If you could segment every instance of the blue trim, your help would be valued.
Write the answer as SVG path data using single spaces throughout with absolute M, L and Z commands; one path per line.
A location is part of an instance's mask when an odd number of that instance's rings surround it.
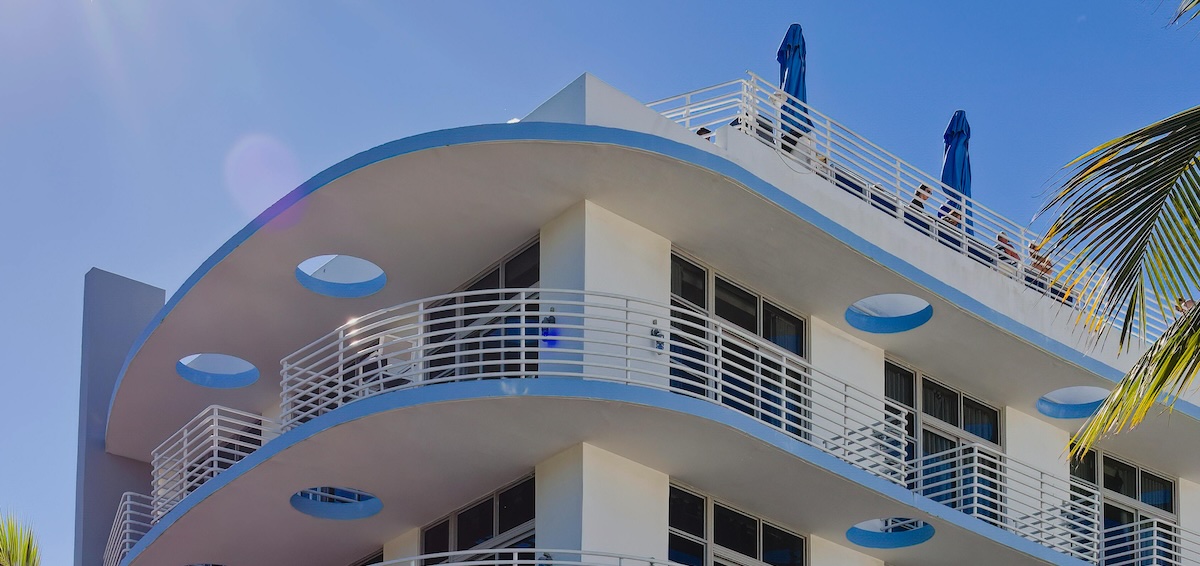
M 430 132 L 387 143 L 355 155 L 323 171 L 302 184 L 253 220 L 211 255 L 180 287 L 148 325 L 129 352 L 114 387 L 109 406 L 109 417 L 128 366 L 151 334 L 182 299 L 210 270 L 266 224 L 311 193 L 352 172 L 384 160 L 429 149 L 476 143 L 507 141 L 550 141 L 614 145 L 655 153 L 706 169 L 735 181 L 825 232 L 890 270 L 952 303 L 1032 344 L 1115 383 L 1123 377 L 1123 372 L 998 312 L 948 284 L 876 246 L 848 228 L 820 214 L 809 206 L 729 160 L 692 146 L 650 134 L 606 127 L 550 122 L 520 122 L 515 124 L 481 125 Z M 1197 405 L 1180 400 L 1174 406 L 1176 412 L 1200 420 L 1200 409 Z
M 194 368 L 178 360 L 175 369 L 182 378 L 194 384 L 208 388 L 223 389 L 234 389 L 248 386 L 256 382 L 260 375 L 259 370 L 252 365 L 248 370 L 236 373 L 218 373 L 205 371 Z
M 381 500 L 373 496 L 368 499 L 355 502 L 321 502 L 305 496 L 300 493 L 295 493 L 288 499 L 292 507 L 301 513 L 318 518 L 343 521 L 364 519 L 378 514 L 383 508 L 383 504 Z
M 537 379 L 505 379 L 437 384 L 383 394 L 350 403 L 284 433 L 195 490 L 161 518 L 131 550 L 121 565 L 126 566 L 176 522 L 198 504 L 260 465 L 288 449 L 339 425 L 389 411 L 441 402 L 520 397 L 578 399 L 628 403 L 706 419 L 722 424 L 895 501 L 918 509 L 940 520 L 1002 544 L 1046 562 L 1060 564 L 1085 564 L 1017 535 L 963 514 L 794 439 L 758 420 L 732 408 L 658 389 L 612 382 L 590 381 L 574 378 L 541 378 Z
M 1087 403 L 1061 403 L 1049 400 L 1045 397 L 1042 397 L 1037 400 L 1036 405 L 1037 410 L 1045 416 L 1057 419 L 1078 419 L 1087 418 L 1096 412 L 1103 403 L 1105 399 L 1100 399 L 1096 401 Z
M 898 333 L 914 329 L 928 322 L 933 317 L 933 308 L 931 304 L 914 313 L 899 316 L 887 317 L 871 315 L 861 312 L 853 306 L 847 308 L 844 315 L 846 322 L 853 327 L 866 332 L 881 334 Z
M 920 527 L 906 531 L 884 532 L 865 529 L 855 526 L 848 529 L 845 536 L 851 542 L 862 547 L 880 549 L 893 549 L 914 546 L 925 542 L 931 539 L 935 533 L 934 527 L 928 523 Z
M 359 298 L 369 296 L 383 289 L 387 281 L 386 273 L 382 273 L 378 276 L 369 280 L 351 283 L 342 283 L 323 280 L 306 273 L 298 267 L 295 270 L 295 277 L 302 286 L 311 291 L 326 296 L 337 298 Z

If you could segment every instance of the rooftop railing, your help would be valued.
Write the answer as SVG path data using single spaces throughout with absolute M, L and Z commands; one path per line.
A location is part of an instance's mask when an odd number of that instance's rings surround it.
M 780 156 L 873 206 L 879 214 L 989 268 L 999 274 L 1048 297 L 1086 317 L 1089 300 L 1103 292 L 1107 277 L 1095 268 L 1087 267 L 1073 280 L 1056 280 L 1055 271 L 1078 261 L 1072 253 L 1044 254 L 1033 248 L 1041 236 L 950 187 L 818 111 L 751 73 L 749 78 L 731 81 L 652 103 L 648 106 L 693 132 L 712 140 L 715 131 L 726 126 L 773 147 Z M 1173 315 L 1162 311 L 1152 297 L 1147 303 L 1147 319 L 1134 321 L 1134 334 L 1153 340 L 1163 333 Z M 1124 322 L 1123 313 L 1106 322 L 1119 327 Z
M 652 558 L 645 558 L 605 552 L 573 550 L 530 548 L 507 548 L 503 549 L 481 549 L 430 554 L 385 561 L 377 566 L 428 566 L 434 564 L 454 564 L 458 566 L 682 566 L 676 563 Z
M 989 447 L 979 444 L 968 444 L 919 458 L 909 487 L 922 495 L 995 526 L 1010 531 L 1067 555 L 1096 563 L 1100 539 L 1100 508 L 1099 491 L 1095 486 L 1041 471 Z
M 106 546 L 103 558 L 103 566 L 118 566 L 127 554 L 150 528 L 152 523 L 152 514 L 151 497 L 131 492 L 125 492 L 121 497 Z
M 801 356 L 734 326 L 693 311 L 617 295 L 567 290 L 506 289 L 467 292 L 438 296 L 375 312 L 346 324 L 282 360 L 282 426 L 286 430 L 360 399 L 391 391 L 446 382 L 504 378 L 569 378 L 635 384 L 677 393 L 742 412 L 791 437 L 901 485 L 908 473 L 904 450 L 906 408 L 811 367 Z
M 1134 523 L 1110 527 L 1103 531 L 1103 566 L 1179 566 L 1200 564 L 1200 535 L 1183 529 L 1171 522 L 1159 519 L 1146 519 Z
M 262 446 L 266 442 L 278 434 L 278 427 L 274 422 L 259 415 L 215 405 L 206 408 L 152 452 L 153 493 L 152 497 L 153 519 L 155 523 L 190 493 Z

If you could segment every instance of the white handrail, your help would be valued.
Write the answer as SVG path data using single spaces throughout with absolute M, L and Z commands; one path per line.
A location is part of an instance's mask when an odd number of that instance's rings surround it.
M 1087 316 L 1088 301 L 1104 291 L 1107 280 L 1103 272 L 1091 266 L 1082 270 L 1080 276 L 1070 281 L 1054 279 L 1054 270 L 1077 262 L 1074 253 L 1041 254 L 1030 247 L 1040 240 L 1040 235 L 957 191 L 806 104 L 774 87 L 771 83 L 750 72 L 750 78 L 724 83 L 651 103 L 647 106 L 694 132 L 705 134 L 727 125 L 774 148 L 780 156 L 820 176 L 903 225 L 1009 278 L 1072 309 L 1077 316 Z M 1147 303 L 1147 319 L 1134 322 L 1134 334 L 1150 340 L 1159 337 L 1174 315 L 1163 311 L 1153 297 Z M 1125 315 L 1118 312 L 1108 323 L 1120 327 Z M 1008 237 L 1005 243 L 999 239 L 1001 232 Z M 799 116 L 807 117 L 809 123 L 801 123 Z M 917 194 L 929 194 L 923 202 Z
M 417 301 L 369 314 L 341 327 L 282 360 L 282 427 L 289 429 L 353 401 L 394 390 L 446 382 L 502 378 L 571 378 L 635 384 L 686 395 L 742 412 L 791 437 L 901 485 L 908 472 L 904 449 L 907 408 L 812 368 L 804 359 L 759 337 L 703 315 L 662 304 L 611 294 L 569 290 L 507 289 L 455 293 Z
M 118 566 L 127 554 L 150 528 L 152 523 L 152 516 L 151 497 L 133 492 L 125 492 L 121 496 L 104 553 L 103 560 L 103 566 Z
M 1068 555 L 1093 562 L 1097 559 L 1100 537 L 1100 507 L 1099 490 L 1091 484 L 1054 475 L 1013 458 L 985 445 L 975 443 L 955 447 L 945 451 L 917 458 L 910 489 L 935 501 Z
M 503 548 L 501 549 L 480 549 L 426 554 L 381 562 L 376 566 L 428 566 L 432 564 L 452 564 L 459 566 L 682 566 L 677 563 L 663 560 L 606 552 L 582 550 L 531 548 Z
M 270 439 L 278 435 L 278 424 L 260 415 L 214 405 L 205 409 L 152 451 L 152 481 L 153 521 L 156 522 L 187 496 L 202 485 L 259 448 Z
M 1182 528 L 1172 522 L 1161 519 L 1148 518 L 1131 524 L 1109 527 L 1103 531 L 1103 565 L 1108 566 L 1176 566 L 1200 564 L 1200 535 Z

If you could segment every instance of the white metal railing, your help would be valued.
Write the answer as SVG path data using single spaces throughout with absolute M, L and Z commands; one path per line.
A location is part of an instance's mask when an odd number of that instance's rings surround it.
M 454 564 L 458 566 L 681 566 L 676 563 L 658 559 L 638 557 L 606 552 L 539 548 L 505 548 L 501 549 L 480 549 L 429 554 L 386 561 L 377 566 L 427 566 L 435 564 Z
M 1165 520 L 1149 518 L 1130 524 L 1115 526 L 1105 529 L 1103 533 L 1103 565 L 1108 566 L 1176 566 L 1200 564 L 1200 535 L 1182 529 L 1177 525 Z
M 152 516 L 151 497 L 133 492 L 124 492 L 120 499 L 103 557 L 103 566 L 118 566 L 127 554 L 150 528 L 152 523 Z
M 918 458 L 909 487 L 915 492 L 993 525 L 1011 531 L 1062 553 L 1095 563 L 1098 553 L 1101 523 L 1099 493 L 1094 485 L 1042 471 L 982 444 L 967 444 L 938 453 Z
M 157 521 L 188 495 L 206 482 L 259 448 L 267 441 L 278 434 L 278 424 L 259 415 L 215 405 L 205 409 L 160 445 L 152 452 L 153 482 L 152 486 L 153 520 Z
M 676 392 L 746 413 L 797 440 L 902 485 L 908 472 L 904 449 L 904 427 L 909 409 L 816 370 L 800 357 L 764 339 L 703 314 L 618 295 L 567 290 L 507 289 L 456 293 L 429 298 L 378 311 L 348 323 L 282 360 L 282 426 L 286 430 L 356 400 L 394 390 L 453 381 L 506 378 L 573 378 L 634 384 Z
M 713 139 L 709 134 L 726 124 L 774 148 L 781 157 L 799 165 L 871 205 L 882 214 L 997 272 L 1074 310 L 1076 314 L 1084 317 L 1089 300 L 1105 290 L 1106 278 L 1097 268 L 1085 268 L 1080 276 L 1070 281 L 1054 279 L 1055 270 L 1075 264 L 1076 256 L 1064 253 L 1045 255 L 1032 248 L 1041 235 L 942 184 L 939 179 L 920 170 L 806 104 L 774 87 L 771 83 L 751 73 L 748 79 L 735 80 L 652 103 L 648 106 L 693 132 Z M 1134 334 L 1150 339 L 1158 338 L 1174 315 L 1161 309 L 1153 296 L 1147 303 L 1147 319 L 1133 324 Z M 1108 322 L 1119 327 L 1125 314 L 1119 313 Z

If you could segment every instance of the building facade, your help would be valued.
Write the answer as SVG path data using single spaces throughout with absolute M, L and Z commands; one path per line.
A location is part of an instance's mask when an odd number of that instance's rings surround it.
M 460 128 L 419 135 L 367 150 L 327 169 L 274 205 L 213 254 L 165 304 L 163 291 L 96 270 L 86 276 L 76 566 L 538 564 L 741 566 L 1101 564 L 1200 564 L 1200 463 L 1186 442 L 1200 433 L 1200 409 L 1188 401 L 1072 463 L 1064 456 L 1069 437 L 1137 355 L 1087 341 L 1073 323 L 1091 283 L 1057 281 L 1052 268 L 1072 258 L 1039 256 L 1028 247 L 1034 235 L 753 76 L 646 105 L 585 74 L 517 123 Z M 1172 313 L 1156 313 L 1136 328 L 1151 339 L 1168 324 Z

